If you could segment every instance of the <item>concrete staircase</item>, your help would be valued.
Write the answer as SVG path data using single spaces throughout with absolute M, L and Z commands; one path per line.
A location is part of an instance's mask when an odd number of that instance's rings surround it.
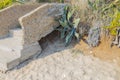
M 3 39 L 0 39 L 0 51 L 2 49 L 3 50 L 10 51 L 14 51 L 18 49 L 22 49 L 22 38 L 23 34 L 22 29 L 17 29 L 19 28 L 11 30 L 10 31 L 9 36 Z
M 12 67 L 18 65 L 18 64 L 26 59 L 27 59 L 31 56 L 37 53 L 40 53 L 41 49 L 39 44 L 35 43 L 37 44 L 33 45 L 27 47 L 23 46 L 22 41 L 23 33 L 22 29 L 18 28 L 14 29 L 11 29 L 8 37 L 3 39 L 0 39 L 0 69 L 4 71 L 8 70 L 12 68 L 14 68 Z
M 7 38 L 1 39 L 0 40 L 0 56 L 1 54 L 0 59 L 0 69 L 4 70 L 5 71 L 12 68 L 14 66 L 19 64 L 20 54 L 16 51 L 20 51 L 22 48 L 22 44 L 21 46 L 22 40 L 22 39 L 21 35 L 20 36 L 19 33 L 22 34 L 20 33 L 22 33 L 20 29 L 19 28 L 19 32 L 18 29 L 14 30 L 16 29 L 13 30 L 10 30 L 10 34 Z
M 62 13 L 65 5 L 61 4 L 41 4 L 43 5 L 35 4 L 30 4 L 28 5 L 16 5 L 1 11 L 0 12 L 0 48 L 0 70 L 5 71 L 6 71 L 14 67 L 19 64 L 23 61 L 27 59 L 36 54 L 39 54 L 41 51 L 41 47 L 38 42 L 42 37 L 44 37 L 53 31 L 55 27 L 59 25 L 57 21 L 54 20 L 55 16 L 58 17 L 58 15 Z M 20 26 L 19 28 L 15 26 Z M 3 38 L 6 34 L 7 36 Z M 8 13 L 10 14 L 7 14 Z

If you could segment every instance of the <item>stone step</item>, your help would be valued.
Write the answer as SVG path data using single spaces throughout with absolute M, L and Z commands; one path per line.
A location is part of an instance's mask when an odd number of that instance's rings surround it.
M 14 67 L 12 66 L 14 66 L 18 65 L 20 61 L 19 62 L 20 55 L 17 54 L 13 52 L 6 51 L 0 50 L 0 70 L 5 71 L 10 69 Z
M 15 37 L 22 37 L 23 35 L 23 30 L 20 28 L 17 28 L 9 30 L 10 34 L 10 36 Z
M 38 42 L 28 45 L 23 45 L 22 42 L 21 38 L 7 37 L 9 38 L 0 39 L 0 70 L 5 71 L 6 71 L 16 66 L 21 62 L 27 59 L 36 54 L 39 54 L 41 52 L 41 48 Z
M 17 38 L 9 37 L 8 38 L 0 39 L 0 50 L 6 51 L 10 51 L 21 50 L 23 48 L 22 43 L 22 42 L 21 38 Z

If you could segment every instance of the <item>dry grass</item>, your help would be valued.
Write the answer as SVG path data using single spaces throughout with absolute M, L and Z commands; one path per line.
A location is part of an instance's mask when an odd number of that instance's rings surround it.
M 101 18 L 100 14 L 96 13 L 98 12 L 96 11 L 93 12 L 88 3 L 88 0 L 71 0 L 71 3 L 72 7 L 76 9 L 75 11 L 76 11 L 75 17 L 76 15 L 77 19 L 79 17 L 80 18 L 82 22 L 89 24 L 91 26 L 93 26 L 94 23 L 100 21 L 101 22 L 102 21 L 102 25 L 101 23 L 102 27 L 108 24 L 109 24 L 110 20 L 109 22 L 109 17 L 107 21 L 107 19 L 102 20 L 102 17 Z M 92 1 L 96 1 L 94 0 L 89 0 Z M 106 0 L 109 1 L 113 1 L 111 0 Z M 103 5 L 103 4 L 102 3 L 102 5 Z
M 83 23 L 84 22 L 85 22 L 89 24 L 92 24 L 93 20 L 93 15 L 91 10 L 89 10 L 88 0 L 71 0 L 71 3 L 72 7 L 76 9 L 75 12 L 76 10 L 76 17 L 79 17 Z

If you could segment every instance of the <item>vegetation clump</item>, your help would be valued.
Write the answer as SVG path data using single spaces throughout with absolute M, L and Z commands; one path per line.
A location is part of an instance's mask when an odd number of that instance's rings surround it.
M 13 0 L 0 0 L 0 9 L 2 9 L 10 5 L 15 1 Z
M 64 10 L 64 12 L 60 19 L 59 20 L 60 25 L 61 27 L 56 30 L 59 30 L 61 34 L 61 38 L 65 40 L 65 44 L 66 46 L 70 44 L 69 43 L 73 40 L 74 37 L 78 39 L 80 38 L 80 35 L 77 30 L 78 30 L 78 25 L 80 21 L 80 18 L 76 19 L 73 17 L 74 13 L 74 9 L 69 8 L 71 7 L 66 6 Z
M 108 33 L 112 36 L 116 36 L 116 38 L 113 38 L 113 40 L 112 45 L 114 42 L 115 45 L 119 43 L 118 35 L 119 31 L 118 33 L 119 30 L 118 30 L 120 27 L 120 1 L 118 0 L 113 0 L 115 1 L 111 0 L 108 1 L 104 0 L 96 0 L 93 2 L 91 2 L 88 0 L 88 3 L 91 8 L 94 14 L 95 11 L 96 14 L 94 15 L 99 15 L 101 16 L 97 16 L 97 20 L 101 20 L 103 24 L 104 25 L 100 27 L 103 28 L 108 31 L 110 32 Z
M 113 42 L 117 41 L 117 45 L 119 45 L 120 42 L 118 34 L 119 33 L 120 25 L 120 0 L 79 0 L 76 2 L 75 0 L 71 0 L 72 8 L 76 9 L 75 10 L 75 17 L 80 18 L 81 20 L 81 22 L 85 22 L 86 24 L 90 24 L 88 25 L 92 27 L 88 30 L 87 42 L 90 46 L 94 47 L 98 46 L 99 42 L 100 42 L 101 32 L 106 34 L 108 35 L 106 36 L 114 36 L 112 43 L 115 43 Z M 96 20 L 97 21 L 102 23 L 95 26 L 92 24 L 96 24 Z M 83 28 L 82 24 L 81 26 L 80 24 L 80 29 L 79 31 Z M 86 33 L 85 31 L 84 33 Z M 81 5 L 83 6 L 80 6 Z M 98 26 L 100 27 L 97 27 Z
M 105 27 L 105 28 L 109 30 L 111 35 L 116 36 L 117 34 L 117 29 L 120 28 L 120 11 L 116 11 L 116 13 L 114 15 L 113 19 L 110 24 L 109 26 Z

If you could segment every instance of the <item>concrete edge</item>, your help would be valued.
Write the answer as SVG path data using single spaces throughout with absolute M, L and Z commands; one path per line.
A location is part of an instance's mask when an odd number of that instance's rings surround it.
M 26 17 L 32 15 L 30 14 L 34 14 L 34 12 L 35 12 L 41 8 L 46 7 L 44 6 L 48 6 L 48 3 L 46 3 L 44 4 L 39 7 L 35 9 L 23 16 L 18 19 L 19 22 L 23 30 L 24 30 L 24 25 L 23 27 L 22 20 Z

